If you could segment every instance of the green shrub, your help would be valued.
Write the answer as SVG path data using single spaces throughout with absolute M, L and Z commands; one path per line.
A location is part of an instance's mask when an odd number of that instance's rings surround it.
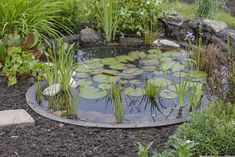
M 175 145 L 176 139 L 186 139 L 198 143 L 195 147 L 194 154 L 193 156 L 207 155 L 234 155 L 235 153 L 235 109 L 234 105 L 228 103 L 228 104 L 219 101 L 217 102 L 213 102 L 209 104 L 208 110 L 204 111 L 198 115 L 192 115 L 191 121 L 180 126 L 175 132 L 174 136 L 170 137 L 169 146 Z
M 0 68 L 2 68 L 2 72 L 7 76 L 8 80 L 8 84 L 9 86 L 13 85 L 18 82 L 16 76 L 19 75 L 31 74 L 35 77 L 37 72 L 41 68 L 41 64 L 38 59 L 42 56 L 43 47 L 41 44 L 41 38 L 39 33 L 38 32 L 34 32 L 29 34 L 26 38 L 21 39 L 19 35 L 15 34 L 16 35 L 8 35 L 3 38 L 5 39 L 0 40 Z
M 5 35 L 6 34 L 11 34 L 18 33 L 21 37 L 25 37 L 26 36 L 31 32 L 35 31 L 35 30 L 44 35 L 48 37 L 52 37 L 59 36 L 62 34 L 58 31 L 62 29 L 68 32 L 69 30 L 64 26 L 60 23 L 61 19 L 58 15 L 57 17 L 56 14 L 60 12 L 60 10 L 58 6 L 62 4 L 61 3 L 55 2 L 50 2 L 43 0 L 1 0 L 0 3 L 0 20 L 1 18 L 0 27 L 0 37 Z

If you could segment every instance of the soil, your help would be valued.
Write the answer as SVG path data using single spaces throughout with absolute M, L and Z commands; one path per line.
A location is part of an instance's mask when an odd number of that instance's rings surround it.
M 88 128 L 64 124 L 41 117 L 29 108 L 25 99 L 25 94 L 27 90 L 32 84 L 28 83 L 31 81 L 21 81 L 16 85 L 14 87 L 8 88 L 5 78 L 0 76 L 0 110 L 15 109 L 24 109 L 35 119 L 35 126 L 21 128 L 19 127 L 12 127 L 0 129 L 0 157 L 35 157 L 60 156 L 79 157 L 77 156 L 86 157 L 132 157 L 137 156 L 136 142 L 146 143 L 146 144 L 154 140 L 153 151 L 163 151 L 168 138 L 175 130 L 176 126 L 172 126 L 157 128 L 124 130 L 118 129 L 106 129 Z

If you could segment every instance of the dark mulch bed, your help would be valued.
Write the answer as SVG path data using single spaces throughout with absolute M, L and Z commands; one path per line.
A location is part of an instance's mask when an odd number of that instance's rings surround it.
M 30 85 L 29 81 L 20 81 L 16 86 L 9 88 L 7 87 L 5 78 L 0 76 L 0 110 L 15 109 L 25 109 L 34 119 L 36 123 L 34 127 L 28 127 L 24 128 L 14 127 L 0 129 L 0 156 L 14 157 L 15 156 L 25 157 L 50 156 L 84 156 L 88 157 L 99 156 L 104 157 L 108 156 L 113 157 L 131 157 L 136 156 L 137 150 L 135 144 L 137 142 L 147 143 L 154 141 L 154 151 L 162 151 L 168 136 L 174 132 L 176 126 L 171 126 L 162 128 L 140 129 L 131 130 L 111 129 L 101 129 L 80 127 L 66 124 L 63 128 L 59 127 L 60 123 L 41 117 L 31 110 L 27 105 L 25 98 L 25 94 Z

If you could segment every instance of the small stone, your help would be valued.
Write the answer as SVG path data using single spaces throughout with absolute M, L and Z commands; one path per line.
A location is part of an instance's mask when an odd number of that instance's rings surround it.
M 60 128 L 64 128 L 66 126 L 62 123 L 61 123 L 57 126 Z
M 165 39 L 158 39 L 154 41 L 152 45 L 154 47 L 160 47 L 166 50 L 176 49 L 180 48 L 180 45 L 176 43 L 173 41 Z
M 46 96 L 51 96 L 49 97 L 54 96 L 57 94 L 61 91 L 61 85 L 59 84 L 55 84 L 53 85 L 52 85 L 43 90 L 43 95 Z
M 78 85 L 76 81 L 72 78 L 70 80 L 70 87 L 73 88 L 77 88 Z
M 0 111 L 0 128 L 3 127 L 15 125 L 24 126 L 29 126 L 34 125 L 35 121 L 34 120 L 26 111 L 22 109 L 17 109 L 19 110 L 8 110 Z

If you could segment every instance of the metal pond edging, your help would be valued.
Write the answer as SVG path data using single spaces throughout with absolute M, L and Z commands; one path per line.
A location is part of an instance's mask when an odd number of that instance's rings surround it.
M 145 128 L 157 127 L 161 127 L 166 126 L 178 124 L 189 121 L 189 116 L 178 119 L 167 120 L 155 122 L 150 122 L 134 124 L 109 124 L 99 123 L 87 122 L 79 120 L 73 120 L 61 117 L 54 115 L 53 114 L 42 109 L 38 103 L 36 99 L 36 84 L 34 84 L 34 85 L 30 87 L 26 93 L 26 99 L 27 103 L 31 108 L 34 111 L 38 114 L 46 118 L 63 123 L 65 123 L 79 126 L 88 127 L 99 128 L 126 129 Z

